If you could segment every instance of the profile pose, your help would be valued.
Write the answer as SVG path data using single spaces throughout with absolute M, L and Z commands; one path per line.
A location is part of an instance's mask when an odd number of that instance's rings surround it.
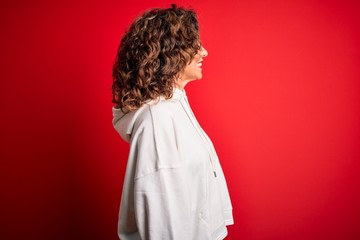
M 227 234 L 227 225 L 233 224 L 232 207 L 225 179 L 219 161 L 212 143 L 197 121 L 189 105 L 184 88 L 188 82 L 202 78 L 202 61 L 209 54 L 200 42 L 197 18 L 194 11 L 173 6 L 168 9 L 154 9 L 146 12 L 132 24 L 121 40 L 113 70 L 113 104 L 113 125 L 124 140 L 130 143 L 130 148 L 123 188 L 119 214 L 118 235 L 121 240 L 136 239 L 149 240 L 213 240 L 224 239 Z

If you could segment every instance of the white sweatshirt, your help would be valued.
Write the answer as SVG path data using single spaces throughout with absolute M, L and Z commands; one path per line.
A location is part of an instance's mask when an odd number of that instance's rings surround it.
M 162 98 L 158 101 L 152 101 L 135 111 L 125 114 L 119 109 L 113 108 L 113 125 L 124 140 L 130 143 L 130 149 L 124 182 L 120 207 L 118 227 L 118 235 L 121 240 L 215 240 L 224 239 L 227 234 L 226 225 L 233 225 L 232 208 L 225 179 L 217 156 L 212 143 L 197 121 L 190 107 L 184 90 L 174 89 L 174 96 L 168 100 Z

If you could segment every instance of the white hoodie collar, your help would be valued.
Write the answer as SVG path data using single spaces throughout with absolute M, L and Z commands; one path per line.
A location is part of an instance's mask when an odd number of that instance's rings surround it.
M 185 89 L 174 88 L 173 91 L 173 97 L 171 99 L 175 101 L 179 101 L 183 98 L 186 97 L 186 93 Z
M 115 128 L 119 133 L 124 140 L 128 142 L 130 141 L 130 136 L 132 132 L 133 127 L 137 117 L 144 108 L 144 106 L 139 109 L 135 111 L 125 113 L 120 110 L 122 109 L 118 109 L 114 107 L 112 109 L 113 114 L 113 118 L 112 123 Z M 173 88 L 173 95 L 171 99 L 169 99 L 170 101 L 177 102 L 184 98 L 186 98 L 186 93 L 184 89 Z M 147 103 L 150 104 L 155 104 L 159 101 L 154 100 Z M 165 100 L 164 97 L 161 97 L 160 100 Z

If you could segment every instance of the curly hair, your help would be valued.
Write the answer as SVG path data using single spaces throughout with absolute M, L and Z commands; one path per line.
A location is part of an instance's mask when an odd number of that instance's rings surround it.
M 123 112 L 133 111 L 139 108 L 148 101 L 158 99 L 161 95 L 167 99 L 171 98 L 176 81 L 180 74 L 191 61 L 201 48 L 201 44 L 199 36 L 199 28 L 196 14 L 194 11 L 176 7 L 173 3 L 170 9 L 160 9 L 158 8 L 147 11 L 141 16 L 136 19 L 122 38 L 117 53 L 112 75 L 113 79 L 112 89 L 113 97 L 112 102 L 116 104 L 115 108 L 120 108 Z

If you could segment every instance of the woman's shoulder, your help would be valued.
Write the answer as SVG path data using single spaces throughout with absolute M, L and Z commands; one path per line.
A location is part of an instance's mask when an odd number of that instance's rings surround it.
M 171 121 L 172 121 L 174 113 L 173 108 L 174 107 L 169 100 L 160 99 L 158 100 L 153 100 L 145 104 L 139 109 L 137 111 L 136 115 L 138 115 L 137 118 L 137 122 L 142 123 L 154 124 L 154 121 L 164 123 Z
M 132 129 L 132 134 L 135 140 L 140 137 L 148 139 L 156 139 L 156 142 L 160 142 L 164 141 L 175 140 L 178 130 L 179 132 L 178 124 L 176 124 L 176 118 L 173 111 L 168 107 L 169 103 L 161 101 L 155 104 L 146 104 L 137 110 L 133 113 L 134 121 Z

